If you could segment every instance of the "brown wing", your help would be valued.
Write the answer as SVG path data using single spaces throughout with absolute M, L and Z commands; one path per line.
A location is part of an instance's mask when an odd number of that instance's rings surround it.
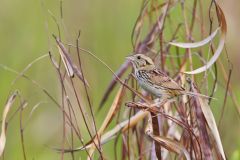
M 167 89 L 174 90 L 182 91 L 186 90 L 182 87 L 180 85 L 167 75 L 158 69 L 155 69 L 148 72 L 152 72 L 149 74 L 150 76 L 151 81 L 155 83 L 155 84 Z

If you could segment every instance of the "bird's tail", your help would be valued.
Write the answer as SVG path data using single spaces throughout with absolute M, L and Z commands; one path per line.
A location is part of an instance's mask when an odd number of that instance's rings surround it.
M 182 93 L 189 96 L 193 96 L 200 97 L 208 99 L 215 99 L 216 101 L 216 98 L 205 95 L 198 93 L 186 91 L 187 92 Z

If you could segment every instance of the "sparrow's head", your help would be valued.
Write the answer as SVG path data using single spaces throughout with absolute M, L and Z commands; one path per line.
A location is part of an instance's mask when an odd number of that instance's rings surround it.
M 129 61 L 130 59 L 131 64 L 132 63 L 135 70 L 150 70 L 154 68 L 155 68 L 155 66 L 151 58 L 145 55 L 141 54 L 136 54 L 126 57 Z

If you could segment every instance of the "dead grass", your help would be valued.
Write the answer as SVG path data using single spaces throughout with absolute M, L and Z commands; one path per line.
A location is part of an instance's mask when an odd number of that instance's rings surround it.
M 130 66 L 129 62 L 124 62 L 116 73 L 103 61 L 86 49 L 82 48 L 79 44 L 80 33 L 77 35 L 75 44 L 70 44 L 62 39 L 59 30 L 59 35 L 54 37 L 58 50 L 59 55 L 54 54 L 52 50 L 49 52 L 49 56 L 58 77 L 61 87 L 61 101 L 56 100 L 49 92 L 24 74 L 25 70 L 21 73 L 15 72 L 18 76 L 25 78 L 43 91 L 56 105 L 62 112 L 63 119 L 62 146 L 57 151 L 61 153 L 61 159 L 64 159 L 65 154 L 71 154 L 71 159 L 76 159 L 75 152 L 78 151 L 85 152 L 89 159 L 107 159 L 107 152 L 102 147 L 113 138 L 114 142 L 112 148 L 115 153 L 115 159 L 166 159 L 226 159 L 221 140 L 215 120 L 210 107 L 211 99 L 209 101 L 205 98 L 184 96 L 180 98 L 175 102 L 167 103 L 162 106 L 150 108 L 148 107 L 156 100 L 138 87 L 130 72 L 128 77 L 122 77 Z M 227 94 L 229 93 L 239 112 L 239 108 L 230 83 L 231 73 L 232 70 L 223 66 L 219 56 L 223 52 L 227 27 L 224 14 L 220 6 L 217 1 L 209 2 L 209 30 L 208 32 L 203 20 L 203 15 L 206 11 L 203 7 L 202 1 L 193 0 L 192 5 L 186 4 L 185 1 L 164 1 L 144 0 L 143 2 L 132 33 L 132 39 L 133 53 L 139 53 L 146 54 L 154 59 L 158 67 L 175 79 L 180 84 L 181 84 L 193 92 L 200 93 L 203 89 L 205 94 L 214 97 L 218 83 L 217 76 L 217 72 L 223 72 L 226 83 L 224 87 L 226 93 L 222 105 L 226 106 Z M 108 86 L 100 104 L 101 109 L 111 93 L 116 84 L 120 82 L 120 86 L 111 105 L 106 113 L 104 121 L 98 127 L 96 121 L 96 116 L 89 92 L 89 84 L 82 66 L 82 55 L 83 53 L 88 55 L 97 60 L 111 72 L 113 73 L 114 77 Z M 77 50 L 77 62 L 73 62 L 69 48 Z M 26 158 L 23 133 L 21 130 L 24 159 Z M 211 75 L 214 77 L 212 85 L 208 85 L 208 80 Z M 209 51 L 207 56 L 202 47 L 207 45 Z M 5 121 L 6 115 L 4 116 L 2 132 L 4 135 Z M 61 25 L 56 18 L 54 18 L 59 29 Z M 75 142 L 81 142 L 80 148 L 75 146 Z M 197 69 L 195 63 L 199 63 L 203 66 Z M 79 82 L 83 89 L 79 94 Z M 218 39 L 217 33 L 221 34 L 218 42 L 213 39 Z M 4 150 L 4 143 L 2 139 L 2 147 Z M 192 56 L 197 54 L 197 59 Z M 190 79 L 185 73 L 190 74 Z M 114 127 L 108 126 L 115 123 Z M 57 61 L 55 57 L 61 57 Z M 195 75 L 204 72 L 197 77 Z M 87 133 L 87 137 L 82 133 Z M 120 144 L 122 148 L 117 148 Z M 202 40 L 197 41 L 200 37 Z M 79 122 L 79 114 L 81 121 Z M 175 41 L 182 41 L 183 43 Z M 8 109 L 8 102 L 6 108 Z M 222 115 L 220 121 L 221 124 Z

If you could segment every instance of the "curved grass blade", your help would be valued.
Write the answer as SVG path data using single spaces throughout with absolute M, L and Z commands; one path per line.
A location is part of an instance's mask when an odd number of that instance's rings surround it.
M 226 159 L 223 148 L 220 136 L 218 130 L 214 117 L 214 116 L 211 110 L 209 104 L 208 106 L 208 101 L 200 97 L 198 97 L 199 102 L 201 106 L 202 111 L 206 120 L 210 130 L 214 138 L 218 149 L 221 155 L 224 160 Z
M 190 43 L 173 42 L 169 42 L 169 44 L 182 48 L 195 48 L 200 47 L 207 44 L 208 43 L 213 40 L 213 39 L 216 35 L 219 30 L 219 28 L 217 28 L 213 33 L 203 40 L 198 42 Z
M 226 37 L 227 27 L 226 20 L 224 14 L 222 10 L 218 4 L 216 4 L 217 11 L 220 23 L 221 32 L 221 36 L 220 41 L 216 50 L 213 56 L 207 63 L 207 64 L 199 68 L 192 71 L 186 72 L 183 73 L 190 74 L 197 74 L 205 71 L 211 67 L 216 61 L 219 57 L 224 47 Z M 177 43 L 171 42 L 170 44 L 183 48 L 194 48 L 202 46 L 206 44 L 212 40 L 215 36 L 216 35 L 219 28 L 217 28 L 212 34 L 205 39 L 199 42 L 191 43 Z
M 12 81 L 12 85 L 15 84 L 18 79 L 28 70 L 32 67 L 32 65 L 44 58 L 48 56 L 48 54 L 45 54 L 35 59 L 31 62 L 21 71 L 20 75 L 19 75 Z
M 55 39 L 57 43 L 57 45 L 59 52 L 60 55 L 66 70 L 69 77 L 73 78 L 75 74 L 83 83 L 85 83 L 89 88 L 89 84 L 86 79 L 84 79 L 81 72 L 77 67 L 72 61 L 64 45 L 59 39 L 60 38 L 58 38 L 54 36 Z M 53 63 L 54 64 L 56 68 L 60 68 L 59 67 L 51 53 L 49 53 L 50 58 Z
M 4 108 L 2 120 L 2 129 L 0 139 L 0 155 L 1 157 L 4 150 L 6 141 L 6 118 L 9 111 L 12 105 L 16 98 L 17 94 L 16 90 L 10 97 L 7 102 Z
M 185 72 L 183 73 L 190 74 L 197 74 L 205 71 L 211 67 L 216 61 L 219 57 L 224 47 L 226 37 L 227 27 L 226 20 L 223 12 L 219 5 L 216 2 L 216 6 L 218 15 L 220 21 L 221 31 L 221 36 L 219 44 L 212 58 L 208 61 L 206 65 L 199 68 L 195 70 L 189 72 Z
M 74 73 L 73 64 L 71 59 L 66 49 L 59 39 L 59 37 L 58 39 L 55 35 L 54 37 L 57 43 L 57 45 L 59 52 L 60 55 L 66 70 L 69 77 L 74 77 Z

